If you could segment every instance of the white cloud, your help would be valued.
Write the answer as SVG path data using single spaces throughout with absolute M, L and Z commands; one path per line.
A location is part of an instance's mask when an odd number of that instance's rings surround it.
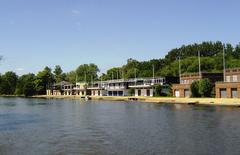
M 80 11 L 75 9 L 74 9 L 70 11 L 72 12 L 71 13 L 75 15 L 80 15 Z

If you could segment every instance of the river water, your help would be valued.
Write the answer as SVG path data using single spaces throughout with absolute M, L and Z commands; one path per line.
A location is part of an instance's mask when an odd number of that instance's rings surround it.
M 126 155 L 133 155 L 160 154 L 172 155 L 176 154 L 185 155 L 190 155 L 195 154 L 199 155 L 218 154 L 229 155 L 233 154 L 240 155 L 240 109 L 236 108 L 196 106 L 146 103 L 130 102 L 96 101 L 62 100 L 33 99 L 17 98 L 0 98 L 0 154 L 49 155 L 79 154 L 94 155 L 109 155 L 113 154 Z

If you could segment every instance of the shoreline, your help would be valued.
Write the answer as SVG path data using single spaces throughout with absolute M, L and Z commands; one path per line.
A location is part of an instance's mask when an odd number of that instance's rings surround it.
M 240 99 L 236 98 L 184 98 L 164 97 L 144 97 L 126 96 L 88 96 L 89 99 L 93 100 L 97 100 L 116 101 L 129 101 L 127 102 L 135 101 L 147 103 L 157 103 L 161 104 L 165 103 L 174 104 L 196 105 L 215 106 L 223 106 L 240 107 Z M 36 98 L 55 99 L 84 99 L 84 96 L 78 96 L 74 95 L 70 96 L 51 96 L 43 95 L 39 95 L 37 96 L 33 96 L 30 98 Z

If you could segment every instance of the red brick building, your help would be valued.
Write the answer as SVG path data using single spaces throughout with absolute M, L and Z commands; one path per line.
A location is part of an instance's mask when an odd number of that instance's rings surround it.
M 222 81 L 223 79 L 223 74 L 221 73 L 209 73 L 204 72 L 200 73 L 196 73 L 182 74 L 181 77 L 180 84 L 173 84 L 172 88 L 173 92 L 173 96 L 178 97 L 190 97 L 191 95 L 190 87 L 191 85 L 194 81 L 206 78 L 208 78 L 213 84 L 217 81 Z
M 225 73 L 225 82 L 216 82 L 215 87 L 216 93 L 216 97 L 219 98 L 240 98 L 240 68 L 234 68 L 232 69 L 227 69 Z

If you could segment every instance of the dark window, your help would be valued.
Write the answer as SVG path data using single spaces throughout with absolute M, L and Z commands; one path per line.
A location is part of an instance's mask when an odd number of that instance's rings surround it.
M 151 90 L 147 89 L 147 96 L 150 96 L 150 91 Z
M 117 91 L 113 91 L 113 96 L 117 96 L 118 91 L 117 93 Z
M 98 96 L 100 96 L 100 91 L 98 91 Z
M 141 90 L 139 88 L 138 92 L 138 96 L 141 96 Z
M 123 91 L 118 91 L 118 95 L 121 96 L 123 96 Z

